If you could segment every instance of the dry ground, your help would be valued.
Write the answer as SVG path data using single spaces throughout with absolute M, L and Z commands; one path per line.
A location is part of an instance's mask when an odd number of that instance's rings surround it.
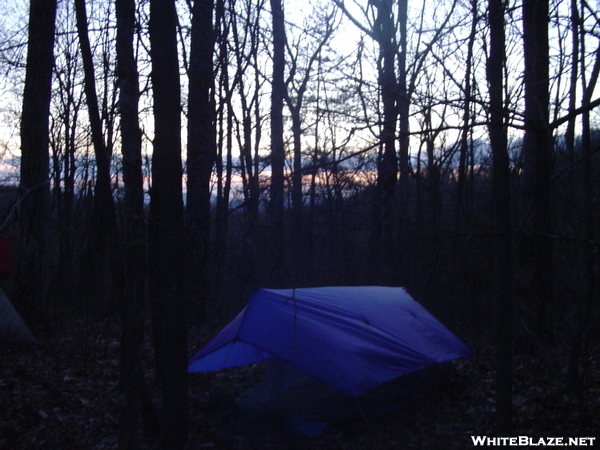
M 192 426 L 189 449 L 293 449 L 304 450 L 335 449 L 411 449 L 444 450 L 473 448 L 471 435 L 490 435 L 493 425 L 494 402 L 493 359 L 490 344 L 485 338 L 472 342 L 466 341 L 477 354 L 474 359 L 457 363 L 458 381 L 449 389 L 380 418 L 332 424 L 320 437 L 312 438 L 294 433 L 278 422 L 252 421 L 235 407 L 233 400 L 260 379 L 261 366 L 250 366 L 213 373 L 190 375 L 190 390 Z M 41 329 L 33 329 L 40 343 L 36 348 L 4 343 L 0 348 L 0 449 L 21 450 L 116 449 L 118 425 L 117 389 L 118 377 L 119 327 L 109 322 L 87 323 L 79 320 Z M 583 394 L 577 395 L 566 388 L 565 375 L 566 355 L 564 349 L 554 348 L 532 355 L 516 355 L 514 396 L 515 416 L 515 434 L 533 437 L 560 436 L 600 436 L 600 351 L 589 351 L 583 365 L 585 376 Z M 190 355 L 206 340 L 214 330 L 194 330 L 191 335 Z M 145 363 L 149 388 L 154 392 L 151 344 L 147 342 Z M 151 448 L 151 441 L 146 439 L 147 448 Z

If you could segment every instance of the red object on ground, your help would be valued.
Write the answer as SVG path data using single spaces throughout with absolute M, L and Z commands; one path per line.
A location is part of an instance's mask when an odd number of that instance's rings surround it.
M 12 268 L 11 248 L 9 239 L 4 236 L 0 236 L 0 280 L 5 280 L 9 278 L 11 274 Z

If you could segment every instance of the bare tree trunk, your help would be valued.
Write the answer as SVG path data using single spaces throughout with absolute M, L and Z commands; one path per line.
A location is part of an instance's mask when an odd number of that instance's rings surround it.
M 76 240 L 73 231 L 75 215 L 73 214 L 75 197 L 75 181 L 78 168 L 76 164 L 77 142 L 77 125 L 79 121 L 79 115 L 82 104 L 82 96 L 77 91 L 77 52 L 69 57 L 65 58 L 64 66 L 58 69 L 55 64 L 54 75 L 60 88 L 55 96 L 60 102 L 58 117 L 52 121 L 50 128 L 50 142 L 52 162 L 51 171 L 53 200 L 56 206 L 58 222 L 59 256 L 58 266 L 62 269 L 56 274 L 56 291 L 61 293 L 64 302 L 72 304 L 80 299 L 74 296 L 78 284 L 72 280 L 75 268 L 74 259 Z M 72 41 L 71 37 L 66 47 L 71 49 Z
M 461 134 L 457 188 L 455 229 L 458 233 L 466 208 L 468 213 L 470 209 L 470 205 L 466 205 L 465 196 L 465 187 L 468 175 L 467 172 L 467 157 L 469 150 L 469 134 L 471 130 L 472 81 L 473 49 L 476 37 L 478 21 L 477 0 L 471 0 L 471 15 L 472 13 L 471 28 L 467 48 L 467 58 L 465 70 L 464 86 L 463 91 L 464 97 L 463 126 Z
M 580 23 L 577 0 L 571 0 L 571 21 L 572 51 L 571 72 L 569 92 L 569 112 L 574 111 L 576 107 L 577 95 L 577 91 L 579 55 L 579 21 Z M 573 164 L 575 160 L 575 131 L 576 117 L 572 117 L 568 122 L 565 134 L 565 142 L 568 160 L 569 164 Z
M 596 265 L 596 252 L 592 243 L 595 242 L 594 193 L 593 160 L 592 134 L 590 120 L 590 105 L 593 93 L 600 75 L 600 45 L 595 52 L 596 59 L 587 84 L 582 79 L 582 106 L 585 110 L 582 115 L 581 148 L 583 163 L 581 178 L 582 233 L 585 243 L 582 250 L 583 262 L 584 286 L 582 298 L 576 306 L 575 314 L 574 335 L 572 340 L 568 371 L 569 377 L 569 384 L 580 393 L 582 388 L 579 370 L 579 365 L 582 351 L 584 335 L 587 328 L 595 325 L 589 321 L 592 314 L 596 287 L 595 269 Z M 582 73 L 585 67 L 585 51 L 582 47 L 581 56 Z
M 144 380 L 142 370 L 142 349 L 144 333 L 144 321 L 143 308 L 145 293 L 146 259 L 146 237 L 144 221 L 144 200 L 141 147 L 141 134 L 138 110 L 139 93 L 137 65 L 134 55 L 133 39 L 135 28 L 135 0 L 116 0 L 117 38 L 118 79 L 119 89 L 119 108 L 121 119 L 121 138 L 123 161 L 124 200 L 123 205 L 124 227 L 124 249 L 125 279 L 124 294 L 121 300 L 123 319 L 120 381 L 119 386 L 121 411 L 119 437 L 119 450 L 136 450 L 140 448 L 140 438 L 143 388 Z
M 427 210 L 425 227 L 429 231 L 429 235 L 433 245 L 437 247 L 437 240 L 439 237 L 441 216 L 440 171 L 440 164 L 435 155 L 435 141 L 438 133 L 433 129 L 433 125 L 431 115 L 431 108 L 426 108 L 424 113 L 425 117 L 425 127 L 428 131 L 424 135 L 427 158 L 427 186 L 426 190 L 427 194 Z M 433 248 L 433 252 L 437 251 Z
M 577 98 L 579 68 L 580 34 L 580 22 L 578 4 L 578 0 L 571 0 L 571 24 L 572 46 L 571 73 L 569 95 L 569 112 L 575 111 Z M 579 363 L 580 357 L 583 326 L 583 318 L 581 302 L 577 302 L 575 306 L 574 323 L 569 356 L 568 369 L 568 382 L 571 388 L 575 389 L 579 388 Z M 576 144 L 575 129 L 577 117 L 575 116 L 568 120 L 567 127 L 565 134 L 565 144 L 568 164 L 574 165 L 575 159 L 575 148 Z M 575 180 L 577 176 L 577 172 L 573 170 L 568 178 L 567 185 L 574 205 L 577 197 L 576 189 L 577 184 Z M 587 139 L 582 135 L 582 147 L 584 147 Z M 582 188 L 585 183 L 585 175 L 582 179 Z M 587 196 L 584 192 L 582 196 Z M 584 162 L 587 167 L 587 161 Z
M 397 96 L 399 121 L 399 149 L 398 153 L 399 165 L 399 187 L 398 191 L 399 203 L 399 209 L 398 213 L 399 223 L 398 229 L 399 241 L 403 240 L 403 236 L 407 236 L 409 187 L 408 179 L 410 166 L 409 161 L 410 130 L 409 130 L 410 94 L 408 84 L 406 63 L 407 61 L 407 14 L 408 0 L 398 0 L 399 9 L 398 16 L 399 40 Z
M 512 293 L 511 236 L 510 182 L 509 159 L 507 149 L 506 122 L 506 114 L 503 97 L 503 67 L 505 62 L 504 7 L 504 0 L 489 0 L 490 48 L 489 58 L 487 62 L 487 75 L 490 99 L 490 119 L 489 132 L 492 155 L 494 230 L 495 317 L 494 330 L 494 337 L 496 353 L 496 409 L 497 431 L 500 436 L 509 436 L 512 429 Z
M 191 257 L 189 286 L 191 298 L 199 299 L 196 312 L 205 315 L 209 297 L 209 279 L 208 272 L 210 233 L 210 182 L 216 155 L 216 135 L 213 56 L 215 41 L 213 23 L 213 0 L 195 0 L 193 5 L 189 70 L 187 175 L 186 223 L 188 228 Z
M 396 54 L 397 50 L 394 46 L 393 0 L 383 0 L 376 3 L 377 9 L 377 18 L 374 25 L 373 34 L 379 45 L 379 56 L 381 61 L 378 71 L 378 81 L 381 91 L 381 99 L 383 106 L 383 121 L 380 137 L 383 149 L 378 172 L 374 203 L 375 210 L 371 242 L 373 246 L 372 252 L 378 267 L 376 271 L 381 283 L 388 284 L 393 281 L 393 257 L 396 247 L 394 243 L 395 213 L 395 192 L 398 179 L 398 160 L 395 143 L 396 139 L 396 124 L 398 116 L 397 99 L 397 85 L 395 72 Z
M 292 222 L 290 227 L 291 233 L 291 252 L 293 256 L 293 272 L 296 276 L 295 284 L 299 285 L 307 275 L 304 269 L 309 266 L 305 256 L 304 248 L 303 225 L 303 179 L 302 154 L 301 140 L 302 128 L 300 110 L 302 103 L 303 92 L 299 92 L 296 106 L 291 105 L 291 100 L 287 94 L 285 100 L 289 100 L 288 107 L 291 113 L 292 119 L 293 149 L 293 157 L 292 190 L 291 196 L 292 204 Z
M 187 366 L 187 305 L 184 286 L 187 280 L 185 269 L 186 254 L 182 189 L 181 134 L 181 95 L 176 31 L 177 18 L 174 0 L 151 0 L 149 29 L 153 87 L 155 132 L 152 161 L 152 183 L 150 213 L 150 287 L 152 300 L 154 340 L 158 382 L 162 393 L 162 408 L 160 422 L 160 445 L 162 450 L 181 450 L 186 446 L 189 424 Z
M 49 174 L 49 112 L 51 93 L 52 72 L 54 61 L 53 53 L 55 33 L 56 0 L 31 0 L 30 7 L 28 48 L 27 52 L 26 73 L 20 131 L 21 139 L 21 161 L 19 195 L 21 199 L 19 205 L 20 257 L 16 272 L 14 302 L 31 309 L 43 307 L 49 285 L 49 277 L 44 273 L 47 269 L 47 255 L 51 254 L 48 244 L 48 223 L 50 203 Z
M 240 144 L 240 166 L 243 183 L 245 202 L 250 225 L 250 234 L 257 225 L 259 220 L 259 186 L 258 173 L 255 169 L 255 163 L 253 159 L 252 142 L 252 102 L 257 99 L 259 95 L 260 83 L 255 85 L 254 99 L 246 94 L 245 87 L 244 72 L 251 66 L 250 61 L 257 58 L 259 40 L 258 36 L 260 32 L 258 20 L 259 11 L 255 21 L 246 23 L 242 28 L 249 36 L 240 33 L 237 22 L 237 17 L 231 17 L 231 32 L 237 69 L 233 78 L 234 84 L 231 89 L 237 88 L 240 96 L 240 101 L 242 121 L 242 138 Z M 246 39 L 250 41 L 249 55 L 244 55 L 244 43 Z M 228 97 L 228 110 L 232 112 L 231 97 Z M 256 126 L 258 134 L 260 128 L 258 121 Z
M 291 250 L 293 257 L 293 272 L 296 276 L 296 286 L 311 275 L 308 272 L 309 262 L 305 244 L 304 209 L 304 198 L 303 187 L 304 173 L 302 163 L 302 113 L 304 106 L 304 100 L 313 71 L 313 66 L 320 58 L 323 47 L 329 40 L 334 28 L 333 15 L 329 15 L 324 22 L 325 28 L 319 38 L 316 48 L 310 55 L 308 62 L 297 84 L 294 83 L 296 75 L 300 70 L 298 66 L 298 54 L 290 54 L 290 73 L 288 77 L 291 85 L 290 90 L 294 91 L 294 99 L 286 89 L 284 99 L 291 116 L 293 143 L 293 167 L 291 188 L 292 220 L 290 227 L 291 234 L 290 238 Z
M 284 245 L 285 232 L 284 227 L 284 187 L 285 181 L 284 172 L 285 154 L 283 134 L 284 130 L 283 117 L 283 110 L 286 86 L 284 80 L 285 58 L 285 44 L 286 40 L 282 0 L 271 0 L 273 35 L 273 65 L 271 103 L 271 163 L 272 175 L 271 182 L 270 217 L 271 230 L 273 234 L 274 280 L 275 285 L 282 283 L 285 270 Z
M 529 224 L 531 235 L 526 238 L 526 247 L 523 252 L 532 261 L 533 271 L 530 290 L 532 294 L 531 305 L 533 310 L 532 327 L 539 332 L 546 332 L 546 312 L 553 299 L 553 241 L 546 236 L 552 231 L 552 195 L 550 181 L 551 176 L 553 144 L 549 122 L 549 58 L 548 25 L 549 9 L 548 0 L 528 0 L 523 2 L 523 43 L 525 68 L 524 75 L 525 97 L 525 133 L 523 150 L 525 163 L 523 175 L 524 181 L 524 214 L 531 217 Z
M 95 83 L 94 67 L 88 32 L 87 17 L 85 0 L 75 0 L 78 33 L 84 70 L 85 90 L 97 169 L 93 209 L 94 213 L 91 229 L 90 248 L 86 249 L 90 266 L 89 273 L 91 284 L 97 287 L 102 285 L 104 292 L 104 304 L 112 309 L 115 305 L 115 298 L 122 294 L 123 282 L 122 265 L 119 244 L 119 234 L 117 226 L 114 201 L 112 195 L 110 165 L 110 154 L 104 140 Z M 96 263 L 101 266 L 96 268 Z
M 233 166 L 232 152 L 233 148 L 233 109 L 231 103 L 231 98 L 233 90 L 230 84 L 228 67 L 230 63 L 228 42 L 229 36 L 229 25 L 226 20 L 224 0 L 217 0 L 215 13 L 216 19 L 217 40 L 219 51 L 219 62 L 221 66 L 219 89 L 220 100 L 218 112 L 218 127 L 216 167 L 218 180 L 217 193 L 216 216 L 215 249 L 215 264 L 217 268 L 214 274 L 214 283 L 218 290 L 223 286 L 223 268 L 227 266 L 229 249 L 228 243 L 229 205 Z

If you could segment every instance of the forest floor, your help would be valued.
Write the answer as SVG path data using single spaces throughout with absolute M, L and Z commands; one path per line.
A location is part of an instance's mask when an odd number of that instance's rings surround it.
M 213 373 L 190 374 L 191 423 L 190 449 L 297 449 L 305 450 L 336 449 L 411 449 L 444 450 L 473 448 L 471 436 L 491 436 L 494 422 L 494 383 L 493 356 L 489 342 L 482 338 L 472 342 L 466 340 L 477 355 L 473 359 L 455 363 L 458 380 L 449 388 L 381 417 L 333 423 L 319 437 L 308 437 L 289 430 L 279 421 L 251 420 L 234 405 L 235 398 L 259 381 L 262 371 L 260 364 Z M 35 347 L 2 343 L 0 350 L 0 449 L 21 450 L 116 449 L 118 431 L 119 327 L 109 322 L 91 323 L 73 321 L 45 329 L 33 329 L 40 343 Z M 514 359 L 514 413 L 515 435 L 533 437 L 600 437 L 600 348 L 588 349 L 583 366 L 584 384 L 578 396 L 566 387 L 566 350 L 559 347 L 527 355 L 516 355 Z M 207 340 L 214 330 L 195 330 L 191 335 L 190 355 Z M 145 363 L 150 392 L 156 392 L 153 378 L 151 345 L 148 338 Z M 145 444 L 151 448 L 149 438 Z

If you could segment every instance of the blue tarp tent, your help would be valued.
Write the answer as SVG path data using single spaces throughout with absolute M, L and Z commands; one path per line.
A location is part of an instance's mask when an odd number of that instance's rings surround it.
M 278 290 L 264 289 L 256 291 L 240 314 L 190 360 L 188 370 L 192 372 L 210 371 L 258 362 L 274 356 L 336 388 L 350 395 L 355 396 L 398 377 L 435 364 L 472 356 L 472 352 L 452 333 L 410 296 L 403 288 L 368 286 L 364 287 L 328 287 Z

